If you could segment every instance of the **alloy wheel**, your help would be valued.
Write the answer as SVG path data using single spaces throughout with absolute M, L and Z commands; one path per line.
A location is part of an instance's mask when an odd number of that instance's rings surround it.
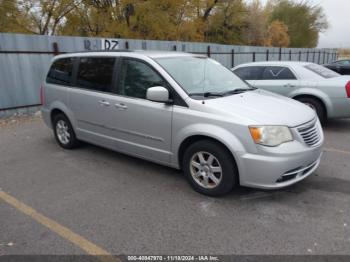
M 70 141 L 70 136 L 71 136 L 69 132 L 69 128 L 67 124 L 64 120 L 60 119 L 56 124 L 56 131 L 58 139 L 61 143 L 65 145 L 69 143 Z
M 201 151 L 194 154 L 191 159 L 190 164 L 190 170 L 192 177 L 197 184 L 204 188 L 209 189 L 213 189 L 219 185 L 222 179 L 222 168 L 220 163 L 216 157 L 212 154 L 208 152 Z

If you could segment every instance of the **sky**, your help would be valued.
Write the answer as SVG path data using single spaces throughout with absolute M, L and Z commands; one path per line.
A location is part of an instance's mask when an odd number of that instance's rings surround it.
M 310 3 L 314 4 L 318 4 L 323 7 L 325 13 L 327 17 L 329 24 L 329 29 L 323 33 L 320 34 L 320 37 L 318 47 L 323 48 L 350 48 L 350 0 L 309 0 Z M 260 0 L 265 4 L 268 0 Z M 293 0 L 296 1 L 302 1 L 300 0 Z
M 315 1 L 313 2 L 319 3 L 323 7 L 330 25 L 329 29 L 324 33 L 320 35 L 319 43 L 319 47 L 325 48 L 328 47 L 346 48 L 350 48 L 350 0 L 321 0 Z

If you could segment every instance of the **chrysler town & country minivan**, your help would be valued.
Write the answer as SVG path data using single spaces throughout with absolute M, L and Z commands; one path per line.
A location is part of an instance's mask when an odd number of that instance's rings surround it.
M 213 196 L 221 195 L 229 192 L 237 185 L 268 189 L 281 188 L 295 183 L 312 174 L 319 165 L 322 152 L 323 134 L 318 118 L 312 109 L 294 100 L 252 87 L 219 63 L 204 56 L 174 52 L 128 51 L 110 52 L 84 52 L 56 56 L 43 83 L 41 92 L 43 118 L 47 125 L 53 129 L 56 140 L 61 147 L 68 149 L 75 148 L 80 140 L 130 155 L 182 170 L 195 190 L 201 193 Z

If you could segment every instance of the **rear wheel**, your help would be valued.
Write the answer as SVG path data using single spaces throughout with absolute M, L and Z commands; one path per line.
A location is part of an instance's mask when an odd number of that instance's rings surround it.
M 313 98 L 307 97 L 300 97 L 302 98 L 297 98 L 297 100 L 303 103 L 313 109 L 317 114 L 319 119 L 323 124 L 326 120 L 326 111 L 322 103 L 318 100 Z
M 229 151 L 225 147 L 220 144 L 210 140 L 201 140 L 189 146 L 185 152 L 183 158 L 183 170 L 189 182 L 196 191 L 203 194 L 211 196 L 218 196 L 223 195 L 231 191 L 234 186 L 238 184 L 238 174 L 236 165 Z
M 78 144 L 74 130 L 68 118 L 63 114 L 56 114 L 58 115 L 54 116 L 53 123 L 53 129 L 56 140 L 58 144 L 62 147 L 66 149 L 71 149 L 75 148 Z

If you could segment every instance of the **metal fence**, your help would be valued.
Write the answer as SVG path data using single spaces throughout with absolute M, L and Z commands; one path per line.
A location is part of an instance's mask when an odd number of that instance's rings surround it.
M 243 46 L 226 45 L 207 43 L 180 42 L 172 41 L 141 40 L 127 39 L 111 39 L 76 37 L 54 36 L 46 36 L 15 34 L 0 33 L 0 111 L 9 110 L 39 105 L 40 101 L 39 91 L 41 82 L 53 56 L 59 54 L 72 52 L 100 50 L 106 48 L 105 43 L 108 43 L 108 47 L 113 47 L 122 49 L 145 50 L 167 50 L 188 52 L 200 54 L 204 54 L 218 61 L 227 67 L 232 67 L 239 64 L 255 61 L 274 61 L 279 60 L 302 61 L 314 62 L 320 64 L 327 63 L 337 58 L 337 49 L 277 48 L 265 47 Z

